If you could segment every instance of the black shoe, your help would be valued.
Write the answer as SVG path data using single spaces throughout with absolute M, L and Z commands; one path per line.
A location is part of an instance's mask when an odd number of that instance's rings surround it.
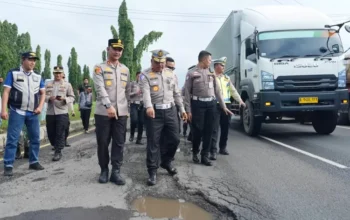
M 156 185 L 157 182 L 156 177 L 156 173 L 152 173 L 151 175 L 150 173 L 148 180 L 147 179 L 147 184 L 148 186 L 152 186 Z
M 217 158 L 217 154 L 215 153 L 211 153 L 209 159 L 212 160 L 216 160 Z
M 38 162 L 36 163 L 34 163 L 29 165 L 29 169 L 34 170 L 44 170 L 44 167 Z
M 183 136 L 186 137 L 188 135 L 185 133 L 183 133 Z
M 67 141 L 65 144 L 65 147 L 71 147 L 71 146 Z
M 206 166 L 212 166 L 212 162 L 206 157 L 202 157 L 201 160 L 201 164 L 205 165 Z
M 134 139 L 135 138 L 131 136 L 129 139 L 129 142 L 133 142 Z
M 13 176 L 13 167 L 5 167 L 4 170 L 4 176 Z
M 167 165 L 162 165 L 161 163 L 160 167 L 166 170 L 167 170 L 168 174 L 172 176 L 178 173 L 176 168 L 174 168 L 171 164 Z
M 220 149 L 219 152 L 220 154 L 225 155 L 229 155 L 229 152 L 225 149 Z
M 99 178 L 99 183 L 106 183 L 108 182 L 108 178 L 109 172 L 108 168 L 106 169 L 101 170 L 101 172 Z
M 200 162 L 199 157 L 198 159 L 198 155 L 193 155 L 192 159 L 194 163 L 199 164 Z
M 113 169 L 110 177 L 110 182 L 112 182 L 116 184 L 117 185 L 125 185 L 125 181 L 121 175 L 120 174 L 120 170 L 118 169 Z
M 52 159 L 54 161 L 59 161 L 62 157 L 62 153 L 60 152 L 55 152 L 55 153 Z
M 137 139 L 136 144 L 141 145 L 145 144 L 140 140 L 138 140 Z

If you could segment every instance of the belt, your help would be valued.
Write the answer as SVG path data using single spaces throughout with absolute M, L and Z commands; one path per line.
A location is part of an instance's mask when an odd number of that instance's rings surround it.
M 195 100 L 206 102 L 209 102 L 215 100 L 215 97 L 204 97 L 192 96 L 192 99 Z
M 164 110 L 165 109 L 169 109 L 173 106 L 172 103 L 168 103 L 170 104 L 154 104 L 154 108 L 156 109 L 160 109 Z
M 141 104 L 141 101 L 133 101 L 130 103 L 137 104 Z

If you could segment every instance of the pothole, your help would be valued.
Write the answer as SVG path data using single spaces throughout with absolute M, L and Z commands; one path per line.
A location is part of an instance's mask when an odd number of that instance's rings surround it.
M 192 203 L 186 202 L 183 200 L 162 199 L 151 197 L 142 197 L 138 198 L 132 202 L 132 207 L 140 213 L 149 217 L 154 218 L 173 218 L 185 220 L 192 220 L 196 219 L 205 220 L 211 220 L 213 219 L 212 215 L 203 209 Z

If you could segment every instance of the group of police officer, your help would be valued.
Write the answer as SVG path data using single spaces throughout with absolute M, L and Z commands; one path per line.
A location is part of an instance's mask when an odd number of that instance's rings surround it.
M 121 175 L 121 169 L 123 162 L 124 146 L 126 139 L 126 125 L 130 110 L 132 115 L 136 114 L 138 119 L 132 121 L 130 141 L 133 141 L 135 128 L 138 127 L 137 143 L 142 145 L 143 117 L 145 121 L 147 140 L 147 158 L 146 163 L 149 176 L 147 181 L 148 185 L 155 185 L 157 180 L 157 171 L 160 167 L 166 170 L 171 175 L 175 175 L 177 171 L 172 164 L 180 141 L 179 112 L 184 122 L 189 122 L 191 126 L 193 159 L 194 163 L 201 163 L 208 166 L 212 165 L 211 161 L 216 159 L 216 145 L 219 125 L 221 125 L 221 136 L 219 145 L 221 154 L 228 155 L 226 147 L 229 120 L 232 112 L 227 108 L 232 97 L 244 106 L 243 102 L 228 77 L 223 74 L 226 58 L 219 59 L 214 62 L 215 73 L 210 70 L 211 54 L 206 51 L 200 51 L 198 58 L 198 64 L 190 68 L 186 76 L 183 99 L 173 67 L 165 67 L 168 52 L 164 50 L 152 50 L 151 66 L 140 73 L 136 74 L 137 78 L 136 82 L 130 82 L 130 72 L 127 66 L 119 62 L 124 50 L 124 45 L 120 39 L 109 39 L 107 48 L 108 58 L 105 62 L 94 66 L 93 80 L 96 91 L 96 101 L 95 118 L 98 159 L 101 170 L 99 183 L 113 182 L 118 185 L 125 185 L 125 180 Z M 68 108 L 73 102 L 75 97 L 70 83 L 63 80 L 63 67 L 54 67 L 54 79 L 45 85 L 40 75 L 33 71 L 37 57 L 34 52 L 23 53 L 21 69 L 10 70 L 6 77 L 2 105 L 1 117 L 9 120 L 9 124 L 4 159 L 5 170 L 4 174 L 8 176 L 12 175 L 12 169 L 19 135 L 24 123 L 27 125 L 30 139 L 29 168 L 36 170 L 44 169 L 40 164 L 38 159 L 40 138 L 38 115 L 41 111 L 45 100 L 48 104 L 46 120 L 49 139 L 55 150 L 53 160 L 58 161 L 63 156 L 61 152 L 65 145 L 65 131 L 69 123 Z M 198 156 L 200 148 L 202 141 L 201 160 Z M 112 165 L 111 174 L 109 177 L 109 161 Z M 7 106 L 11 111 L 8 117 Z M 111 154 L 108 148 L 111 141 Z

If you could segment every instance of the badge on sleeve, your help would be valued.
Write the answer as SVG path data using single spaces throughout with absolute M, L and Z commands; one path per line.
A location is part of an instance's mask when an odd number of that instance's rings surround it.
M 102 71 L 101 67 L 97 67 L 99 66 L 95 67 L 95 71 L 94 69 L 95 74 L 101 74 L 102 72 Z
M 143 80 L 145 76 L 143 75 L 145 74 L 141 74 L 140 77 L 141 80 Z

